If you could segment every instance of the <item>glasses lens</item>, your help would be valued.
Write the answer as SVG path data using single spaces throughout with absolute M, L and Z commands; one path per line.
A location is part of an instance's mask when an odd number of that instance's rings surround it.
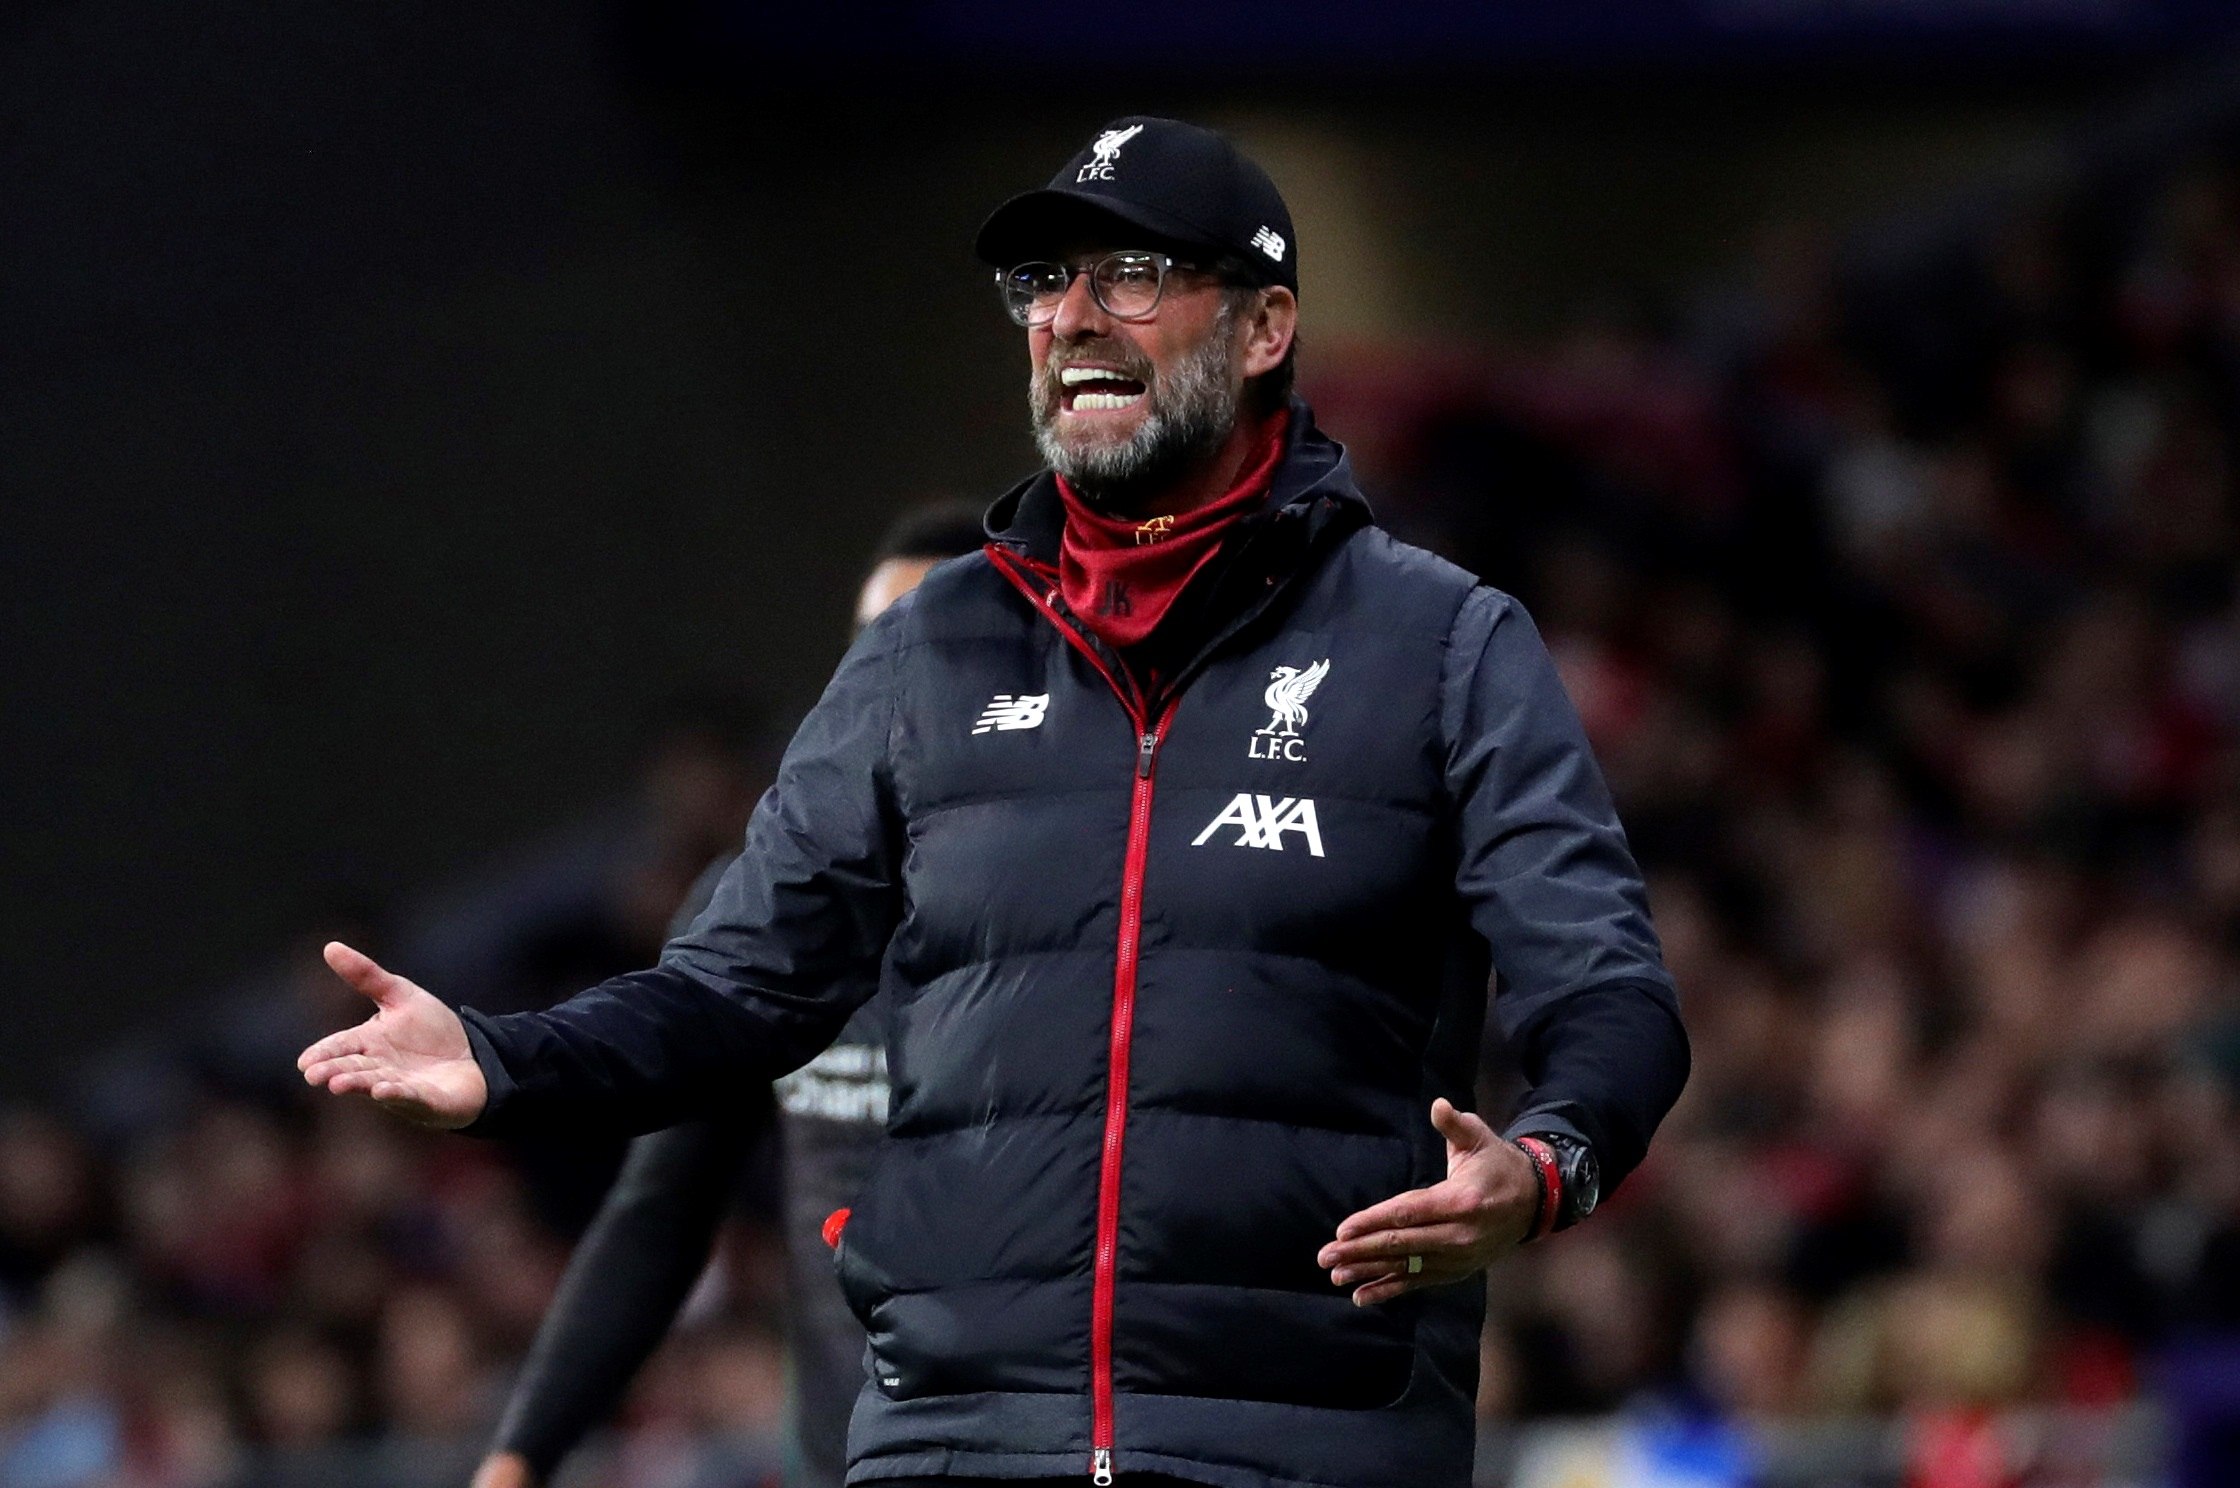
M 1063 266 L 1054 263 L 1034 262 L 1019 265 L 1006 272 L 1001 279 L 1001 288 L 1006 307 L 1013 319 L 1023 325 L 1039 325 L 1053 318 L 1064 296 L 1070 278 Z
M 1092 270 L 1092 284 L 1098 300 L 1110 314 L 1124 319 L 1148 316 L 1159 304 L 1162 281 L 1162 261 L 1153 254 L 1128 252 L 1113 254 L 1099 261 Z

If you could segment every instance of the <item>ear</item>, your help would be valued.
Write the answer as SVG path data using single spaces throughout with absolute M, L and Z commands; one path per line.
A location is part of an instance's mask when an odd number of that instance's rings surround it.
M 1247 379 L 1259 376 L 1276 368 L 1291 348 L 1297 325 L 1297 301 L 1292 291 L 1282 286 L 1272 286 L 1262 291 L 1257 305 L 1248 318 L 1242 339 L 1243 351 L 1242 373 Z

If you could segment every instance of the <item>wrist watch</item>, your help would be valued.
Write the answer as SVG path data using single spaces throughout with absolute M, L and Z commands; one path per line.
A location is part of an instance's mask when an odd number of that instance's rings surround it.
M 1543 1175 L 1542 1206 L 1529 1235 L 1533 1238 L 1574 1225 L 1592 1214 L 1600 1199 L 1600 1170 L 1591 1146 L 1566 1134 L 1544 1132 L 1523 1134 L 1516 1140 Z

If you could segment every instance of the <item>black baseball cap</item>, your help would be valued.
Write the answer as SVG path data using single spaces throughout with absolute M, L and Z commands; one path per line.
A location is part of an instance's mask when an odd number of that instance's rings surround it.
M 1152 116 L 1130 116 L 1110 123 L 1044 187 L 1006 200 L 981 226 L 974 245 L 978 257 L 999 268 L 1054 254 L 1068 234 L 1084 230 L 1109 232 L 1116 224 L 1150 237 L 1143 246 L 1214 252 L 1240 260 L 1260 282 L 1298 290 L 1296 238 L 1288 208 L 1269 175 L 1221 134 L 1196 125 Z

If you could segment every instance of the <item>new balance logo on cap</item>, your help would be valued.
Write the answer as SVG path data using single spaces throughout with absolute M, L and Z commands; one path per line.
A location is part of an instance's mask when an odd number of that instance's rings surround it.
M 1284 797 L 1276 800 L 1266 795 L 1239 793 L 1191 843 L 1193 847 L 1203 845 L 1223 826 L 1237 826 L 1240 835 L 1228 845 L 1282 851 L 1284 833 L 1296 832 L 1302 835 L 1311 855 L 1319 858 L 1325 856 L 1313 799 Z
M 993 731 L 1011 731 L 1037 728 L 1041 725 L 1050 700 L 1048 694 L 1034 695 L 996 694 L 976 721 L 970 733 L 978 735 Z
M 1274 261 L 1281 263 L 1288 245 L 1285 238 L 1263 224 L 1250 240 L 1251 246 L 1259 249 Z

